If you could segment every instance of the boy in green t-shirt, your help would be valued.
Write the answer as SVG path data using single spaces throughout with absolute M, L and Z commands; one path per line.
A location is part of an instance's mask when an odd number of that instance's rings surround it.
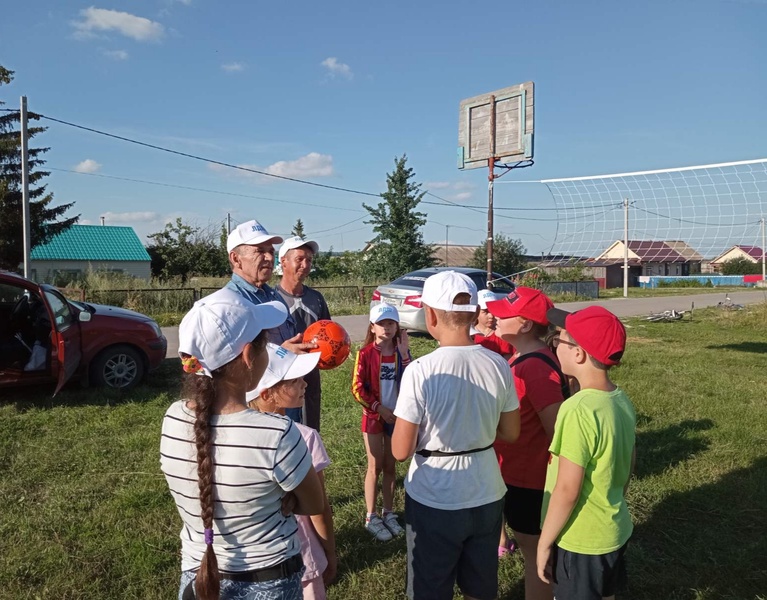
M 542 514 L 543 524 L 537 552 L 537 568 L 540 579 L 552 583 L 556 600 L 599 600 L 613 597 L 627 544 L 633 529 L 625 498 L 635 459 L 635 411 L 627 395 L 610 380 L 607 370 L 620 362 L 626 343 L 626 329 L 616 316 L 598 305 L 571 313 L 551 308 L 547 314 L 549 321 L 562 329 L 555 343 L 563 373 L 576 377 L 581 390 L 562 404 L 557 417 L 546 481 Z

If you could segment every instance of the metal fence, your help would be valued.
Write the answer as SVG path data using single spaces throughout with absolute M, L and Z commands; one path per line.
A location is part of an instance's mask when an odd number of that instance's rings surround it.
M 87 290 L 80 288 L 61 288 L 62 293 L 71 300 L 116 306 L 152 315 L 175 313 L 183 313 L 189 310 L 195 301 L 220 289 L 219 287 L 203 287 L 199 288 L 156 288 L 100 290 Z M 346 314 L 354 307 L 368 304 L 376 285 L 350 285 L 348 286 L 318 286 L 313 288 L 323 293 L 332 314 Z

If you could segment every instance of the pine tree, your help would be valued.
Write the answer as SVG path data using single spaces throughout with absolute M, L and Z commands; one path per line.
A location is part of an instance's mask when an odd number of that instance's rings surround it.
M 291 232 L 291 236 L 297 236 L 303 238 L 305 237 L 304 225 L 300 217 L 296 222 Z
M 21 144 L 19 128 L 20 116 L 18 112 L 0 113 L 0 269 L 16 270 L 23 261 L 22 166 L 20 151 Z M 49 148 L 29 148 L 29 186 L 31 233 L 31 248 L 46 243 L 56 235 L 66 230 L 79 220 L 79 215 L 63 219 L 64 214 L 72 207 L 74 203 L 52 206 L 53 194 L 48 192 L 42 181 L 50 173 L 38 170 L 45 162 L 41 157 Z M 0 65 L 0 85 L 9 84 L 13 78 L 13 73 Z M 29 138 L 46 131 L 45 127 L 28 127 Z M 29 114 L 29 120 L 38 120 L 35 115 Z
M 371 219 L 365 224 L 371 224 L 376 235 L 371 241 L 373 245 L 366 263 L 371 276 L 392 279 L 411 271 L 434 265 L 433 248 L 424 242 L 421 227 L 426 224 L 426 213 L 415 210 L 425 194 L 420 189 L 420 184 L 411 181 L 415 176 L 414 170 L 406 166 L 408 156 L 404 155 L 395 159 L 395 168 L 392 173 L 387 174 L 387 192 L 380 194 L 384 201 L 373 207 L 363 204 L 364 208 L 370 213 Z

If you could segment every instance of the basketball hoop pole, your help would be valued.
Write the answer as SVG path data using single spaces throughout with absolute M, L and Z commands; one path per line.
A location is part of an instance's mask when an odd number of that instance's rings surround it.
M 494 226 L 494 219 L 493 198 L 495 173 L 494 173 L 496 158 L 495 159 L 496 143 L 496 124 L 495 95 L 490 95 L 490 158 L 488 158 L 488 216 L 487 227 L 488 231 L 487 236 L 487 287 L 490 288 L 491 281 L 493 280 L 493 248 Z

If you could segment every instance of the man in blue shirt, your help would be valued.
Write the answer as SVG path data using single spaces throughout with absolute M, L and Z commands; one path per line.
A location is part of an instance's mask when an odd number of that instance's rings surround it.
M 227 239 L 227 249 L 233 274 L 232 279 L 226 286 L 256 304 L 272 301 L 285 302 L 268 284 L 274 270 L 275 258 L 274 243 L 282 243 L 284 238 L 269 233 L 258 221 L 252 220 L 241 224 L 231 231 Z M 287 321 L 278 327 L 267 330 L 269 341 L 298 354 L 307 352 L 317 347 L 316 344 L 302 342 L 302 334 L 298 332 L 295 320 L 289 316 Z

